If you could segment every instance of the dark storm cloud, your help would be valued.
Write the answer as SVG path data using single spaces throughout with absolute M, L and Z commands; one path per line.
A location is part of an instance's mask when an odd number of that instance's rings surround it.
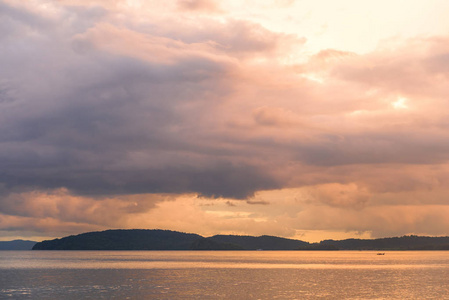
M 22 22 L 33 28 L 41 37 L 16 35 L 4 50 L 0 62 L 5 67 L 0 72 L 6 80 L 2 85 L 0 152 L 0 181 L 7 187 L 33 187 L 39 189 L 66 187 L 79 194 L 122 194 L 164 192 L 195 192 L 205 196 L 245 198 L 252 195 L 257 189 L 278 187 L 278 181 L 249 162 L 235 162 L 230 158 L 214 157 L 224 150 L 213 145 L 213 141 L 202 140 L 201 118 L 222 101 L 228 89 L 222 79 L 227 77 L 228 66 L 206 56 L 188 57 L 173 55 L 174 63 L 147 61 L 98 49 L 93 41 L 84 39 L 63 37 L 57 32 L 49 31 L 35 22 L 32 14 L 2 4 L 17 13 L 8 15 L 13 19 L 20 17 Z M 106 13 L 99 9 L 92 13 L 76 8 L 72 17 L 85 21 L 84 16 L 102 17 Z M 72 21 L 65 30 L 69 33 L 80 23 Z M 73 11 L 73 6 L 64 9 L 63 16 Z
M 103 170 L 92 170 L 89 165 L 68 166 L 64 169 L 62 164 L 57 164 L 57 168 L 45 165 L 41 167 L 32 165 L 30 161 L 25 172 L 22 168 L 16 168 L 0 175 L 0 179 L 7 187 L 22 186 L 50 189 L 65 187 L 80 194 L 99 195 L 145 193 L 182 193 L 195 192 L 208 197 L 217 197 L 246 198 L 253 195 L 254 191 L 268 187 L 277 189 L 279 186 L 274 179 L 264 175 L 260 171 L 251 166 L 241 166 L 225 165 L 221 167 L 213 165 L 208 169 L 187 165 L 177 167 L 165 166 L 164 169 L 148 168 L 140 171 L 131 169 Z
M 206 196 L 243 198 L 252 196 L 255 191 L 290 186 L 292 177 L 301 177 L 306 165 L 319 167 L 361 164 L 426 164 L 446 161 L 448 146 L 445 132 L 432 129 L 442 127 L 443 116 L 426 127 L 431 112 L 412 119 L 406 109 L 395 111 L 393 105 L 402 94 L 408 97 L 440 95 L 444 90 L 442 82 L 434 82 L 435 91 L 421 84 L 443 72 L 433 61 L 445 61 L 444 51 L 439 50 L 444 41 L 421 41 L 435 46 L 424 53 L 408 49 L 404 58 L 394 53 L 375 53 L 363 57 L 331 50 L 320 53 L 299 68 L 300 72 L 320 72 L 328 76 L 326 85 L 298 79 L 298 75 L 281 65 L 276 65 L 275 54 L 289 49 L 289 44 L 305 42 L 293 36 L 273 33 L 254 23 L 236 20 L 220 22 L 205 18 L 202 23 L 187 22 L 189 30 L 175 23 L 126 22 L 107 8 L 55 5 L 55 11 L 48 15 L 37 7 L 26 8 L 3 3 L 3 13 L 9 21 L 2 27 L 9 39 L 1 50 L 0 115 L 0 180 L 6 187 L 67 188 L 79 194 L 174 193 L 191 192 Z M 378 89 L 375 96 L 368 94 L 365 86 Z M 419 90 L 406 88 L 420 82 Z M 365 61 L 379 62 L 373 67 Z M 417 72 L 410 76 L 409 68 Z

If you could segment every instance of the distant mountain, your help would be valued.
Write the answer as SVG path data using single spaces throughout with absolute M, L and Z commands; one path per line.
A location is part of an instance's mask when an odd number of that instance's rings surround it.
M 322 241 L 318 244 L 314 244 L 318 247 L 323 247 L 330 246 L 342 250 L 449 250 L 449 237 L 431 237 L 410 235 L 408 236 L 373 239 L 357 239 L 335 240 L 326 240 Z
M 37 250 L 256 250 L 260 249 L 267 250 L 449 250 L 449 237 L 435 237 L 411 236 L 371 239 L 324 240 L 319 243 L 310 243 L 298 240 L 263 235 L 258 237 L 250 236 L 226 235 L 217 235 L 206 238 L 199 235 L 166 230 L 152 230 L 135 229 L 131 230 L 108 230 L 100 232 L 90 232 L 36 243 L 32 249 Z
M 145 230 L 135 229 L 133 230 L 108 230 L 100 232 L 92 232 L 69 236 L 59 239 L 49 240 L 38 243 L 33 247 L 33 250 L 189 250 L 192 243 L 197 240 L 203 238 L 199 235 L 166 230 Z
M 33 241 L 25 240 L 15 240 L 11 241 L 0 241 L 0 250 L 31 250 L 33 247 L 37 242 Z
M 218 242 L 239 245 L 246 250 L 256 250 L 260 249 L 267 250 L 296 250 L 301 247 L 308 245 L 310 243 L 298 240 L 297 240 L 264 235 L 259 237 L 249 236 L 227 235 L 216 235 L 208 239 Z

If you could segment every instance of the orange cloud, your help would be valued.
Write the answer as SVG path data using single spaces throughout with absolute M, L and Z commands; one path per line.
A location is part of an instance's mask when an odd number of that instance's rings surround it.
M 271 31 L 259 16 L 240 15 L 231 10 L 232 5 L 210 1 L 155 2 L 99 1 L 71 1 L 19 3 L 3 0 L 0 5 L 6 17 L 1 19 L 0 79 L 0 141 L 1 227 L 4 232 L 47 232 L 54 235 L 82 230 L 116 227 L 158 227 L 209 234 L 225 232 L 294 236 L 305 231 L 360 232 L 374 236 L 411 233 L 443 234 L 447 225 L 442 213 L 446 211 L 449 141 L 447 114 L 449 36 L 430 36 L 379 42 L 378 47 L 365 54 L 326 48 L 314 53 L 307 52 L 308 41 L 318 36 Z M 266 6 L 272 8 L 300 5 L 288 0 Z M 401 219 L 393 218 L 402 214 L 408 217 Z

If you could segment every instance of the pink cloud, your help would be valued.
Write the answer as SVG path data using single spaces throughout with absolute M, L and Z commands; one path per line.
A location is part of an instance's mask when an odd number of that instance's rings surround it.
M 178 6 L 181 10 L 194 11 L 204 11 L 210 13 L 217 13 L 222 12 L 219 5 L 216 1 L 212 0 L 178 0 Z
M 292 64 L 289 56 L 298 55 L 306 42 L 306 38 L 271 31 L 254 21 L 227 17 L 225 11 L 218 19 L 206 15 L 220 9 L 216 1 L 184 1 L 173 4 L 147 3 L 136 8 L 122 1 L 84 1 L 74 8 L 74 1 L 59 1 L 46 9 L 37 2 L 18 5 L 9 1 L 0 3 L 8 12 L 8 18 L 3 18 L 0 55 L 0 106 L 0 158 L 2 193 L 2 230 L 51 230 L 57 226 L 71 232 L 88 228 L 159 226 L 196 231 L 207 225 L 208 231 L 294 234 L 298 230 L 372 231 L 374 235 L 402 233 L 442 233 L 446 224 L 440 211 L 446 211 L 445 201 L 448 167 L 449 140 L 447 114 L 449 38 L 445 36 L 408 39 L 394 45 L 384 44 L 369 54 L 357 54 L 328 48 Z M 258 198 L 264 190 L 301 189 L 301 201 Z M 222 215 L 205 211 L 186 195 L 196 195 L 222 203 Z M 158 214 L 157 221 L 147 223 L 145 218 Z M 408 215 L 403 221 L 393 219 L 396 214 Z M 180 13 L 179 9 L 201 12 L 206 14 Z M 143 18 L 139 11 L 152 17 Z

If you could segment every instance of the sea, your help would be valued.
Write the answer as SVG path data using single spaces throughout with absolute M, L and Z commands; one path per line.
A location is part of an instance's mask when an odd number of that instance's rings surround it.
M 234 299 L 449 299 L 449 251 L 389 251 L 380 253 L 371 251 L 0 251 L 0 299 Z

